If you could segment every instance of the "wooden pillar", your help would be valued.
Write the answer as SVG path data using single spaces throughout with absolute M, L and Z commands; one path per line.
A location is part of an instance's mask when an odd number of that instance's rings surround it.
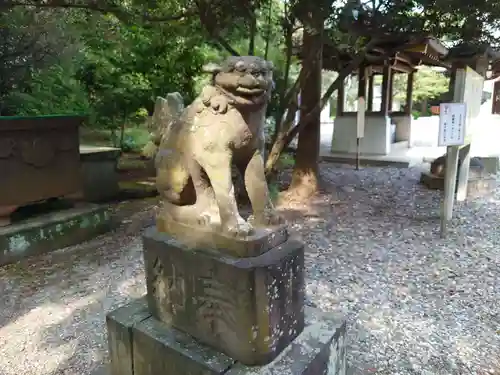
M 486 55 L 482 55 L 477 58 L 474 63 L 471 67 L 479 74 L 484 78 L 486 79 L 486 75 L 489 65 L 489 60 L 487 56 Z
M 454 97 L 454 91 L 456 79 L 457 69 L 461 68 L 460 67 L 460 65 L 456 63 L 453 63 L 451 69 L 450 79 L 449 84 L 448 97 L 449 95 L 448 101 L 452 102 Z
M 366 98 L 366 72 L 366 68 L 362 65 L 359 70 L 358 79 L 358 97 L 364 97 Z
M 389 101 L 390 89 L 391 71 L 391 67 L 387 64 L 383 69 L 383 76 L 381 98 L 381 112 L 382 114 L 387 116 L 389 112 Z
M 388 92 L 388 112 L 392 112 L 393 103 L 393 99 L 394 95 L 393 94 L 394 80 L 395 72 L 391 71 L 390 75 Z
M 358 95 L 357 120 L 356 127 L 357 125 L 356 138 L 356 170 L 360 170 L 360 146 L 361 138 L 363 138 L 366 106 L 365 102 L 366 98 L 366 78 L 367 80 L 366 71 L 366 67 L 363 63 L 359 69 L 358 80 Z M 363 98 L 363 103 L 364 104 L 360 105 L 361 99 L 359 98 Z
M 372 112 L 373 110 L 373 104 L 374 78 L 374 74 L 370 74 L 370 75 L 368 78 L 368 92 L 367 107 L 367 111 Z
M 344 111 L 344 107 L 345 87 L 345 78 L 341 83 L 337 91 L 337 111 L 336 116 L 342 116 Z
M 407 83 L 406 94 L 406 103 L 405 112 L 407 115 L 411 115 L 412 111 L 413 97 L 413 91 L 414 79 L 415 71 L 410 72 L 412 73 L 408 73 Z

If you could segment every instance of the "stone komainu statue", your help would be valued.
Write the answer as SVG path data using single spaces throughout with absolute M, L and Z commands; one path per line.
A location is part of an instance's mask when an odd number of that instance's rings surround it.
M 272 88 L 272 64 L 258 57 L 247 56 L 227 58 L 221 66 L 212 64 L 205 67 L 206 71 L 212 75 L 211 83 L 204 88 L 198 98 L 174 121 L 169 121 L 162 131 L 156 156 L 157 188 L 164 202 L 157 218 L 165 221 L 172 220 L 186 224 L 206 226 L 233 236 L 246 236 L 252 234 L 254 226 L 269 226 L 281 224 L 282 220 L 273 207 L 264 174 L 264 126 L 265 114 Z M 245 186 L 252 205 L 253 214 L 247 222 L 239 215 L 231 173 L 232 164 L 236 166 L 245 180 Z

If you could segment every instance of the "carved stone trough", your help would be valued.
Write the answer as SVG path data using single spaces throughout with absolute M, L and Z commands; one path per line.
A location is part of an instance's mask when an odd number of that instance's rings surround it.
M 47 199 L 60 197 L 77 192 L 81 189 L 81 180 L 79 144 L 79 127 L 84 120 L 85 116 L 65 116 L 21 117 L 0 117 L 0 227 L 10 224 L 10 215 L 16 208 Z

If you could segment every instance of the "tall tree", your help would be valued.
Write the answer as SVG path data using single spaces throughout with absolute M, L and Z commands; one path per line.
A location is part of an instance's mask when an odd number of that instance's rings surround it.
M 63 31 L 65 26 L 62 21 L 65 11 L 60 9 L 51 11 L 37 10 L 29 10 L 25 8 L 4 9 L 0 14 L 0 63 L 0 109 L 0 115 L 8 111 L 6 99 L 11 91 L 22 89 L 30 79 L 31 75 L 40 68 L 60 60 L 75 42 L 70 35 L 65 35 Z
M 304 200 L 317 190 L 319 173 L 318 169 L 320 134 L 320 112 L 313 110 L 321 100 L 323 50 L 325 13 L 332 4 L 322 1 L 307 3 L 303 2 L 296 5 L 295 11 L 298 19 L 303 23 L 302 52 L 303 59 L 302 69 L 307 72 L 307 76 L 303 74 L 300 81 L 300 90 L 301 94 L 300 105 L 301 113 L 312 113 L 306 121 L 304 125 L 309 131 L 299 133 L 297 148 L 290 192 Z

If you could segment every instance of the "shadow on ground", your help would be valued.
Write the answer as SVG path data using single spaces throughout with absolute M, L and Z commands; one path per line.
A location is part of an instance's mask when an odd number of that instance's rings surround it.
M 439 238 L 437 216 L 439 212 L 440 194 L 419 187 L 418 172 L 373 168 L 360 171 L 324 165 L 322 191 L 306 205 L 291 203 L 280 208 L 287 219 L 292 232 L 307 244 L 306 265 L 307 305 L 345 315 L 349 323 L 349 359 L 355 370 L 354 374 L 481 374 L 494 367 L 496 359 L 500 358 L 500 339 L 496 331 L 500 324 L 498 313 L 500 242 L 495 236 L 500 206 L 492 200 L 478 200 L 458 205 L 450 237 L 445 240 Z M 153 201 L 141 207 L 125 205 L 121 208 L 122 225 L 112 236 L 103 236 L 86 244 L 66 249 L 0 269 L 0 304 L 0 367 L 5 375 L 37 375 L 90 374 L 107 360 L 105 313 L 145 293 L 142 258 L 139 234 L 144 226 L 151 224 Z

